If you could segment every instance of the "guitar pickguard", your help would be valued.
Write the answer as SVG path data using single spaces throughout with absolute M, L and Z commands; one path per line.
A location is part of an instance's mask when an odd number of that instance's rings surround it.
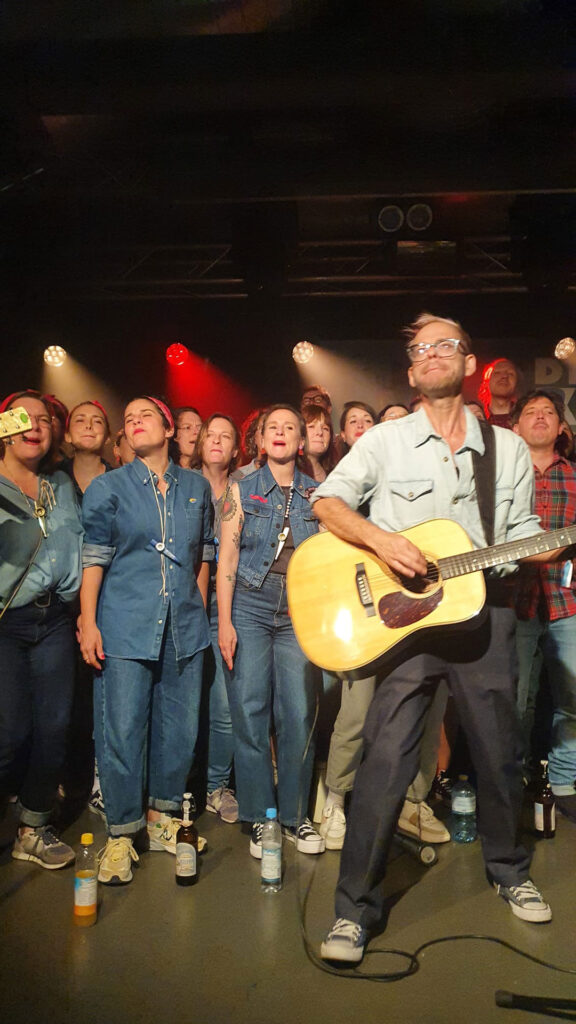
M 380 599 L 378 608 L 381 621 L 389 628 L 396 629 L 408 626 L 426 617 L 440 604 L 443 594 L 442 587 L 425 597 L 414 598 L 400 591 L 387 594 Z

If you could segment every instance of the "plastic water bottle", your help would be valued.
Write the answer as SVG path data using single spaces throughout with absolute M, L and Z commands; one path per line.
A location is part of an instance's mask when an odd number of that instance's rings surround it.
M 460 775 L 457 783 L 453 786 L 451 799 L 452 819 L 452 838 L 455 842 L 464 843 L 472 842 L 477 838 L 476 821 L 476 794 L 468 779 L 468 775 Z
M 81 849 L 77 856 L 75 866 L 74 899 L 74 920 L 77 925 L 85 927 L 95 924 L 97 919 L 97 867 L 93 846 L 94 838 L 92 833 L 84 833 L 81 837 Z
M 266 812 L 266 820 L 262 828 L 261 890 L 265 893 L 272 893 L 279 892 L 282 888 L 282 837 L 281 828 L 277 818 L 276 808 L 269 808 Z

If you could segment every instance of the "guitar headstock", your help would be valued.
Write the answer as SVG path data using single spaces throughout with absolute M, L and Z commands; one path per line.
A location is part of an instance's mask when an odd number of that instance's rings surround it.
M 8 410 L 0 414 L 0 440 L 6 437 L 25 432 L 31 429 L 32 425 L 29 415 L 24 407 L 17 407 Z

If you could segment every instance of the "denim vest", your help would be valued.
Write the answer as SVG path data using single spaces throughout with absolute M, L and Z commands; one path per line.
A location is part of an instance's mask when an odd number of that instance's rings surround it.
M 286 505 L 286 501 L 283 490 L 276 482 L 267 464 L 238 482 L 244 519 L 237 576 L 245 584 L 259 588 L 270 571 L 278 544 L 278 534 L 282 530 Z M 309 497 L 318 483 L 295 468 L 294 479 L 294 490 L 289 519 L 295 547 L 310 536 L 318 531 L 318 521 L 309 502 Z

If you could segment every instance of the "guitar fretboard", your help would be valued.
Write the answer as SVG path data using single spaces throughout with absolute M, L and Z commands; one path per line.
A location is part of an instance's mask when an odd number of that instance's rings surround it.
M 508 542 L 478 550 L 438 559 L 438 563 L 443 579 L 452 578 L 533 555 L 568 546 L 576 542 L 576 525 L 544 533 L 516 541 Z

